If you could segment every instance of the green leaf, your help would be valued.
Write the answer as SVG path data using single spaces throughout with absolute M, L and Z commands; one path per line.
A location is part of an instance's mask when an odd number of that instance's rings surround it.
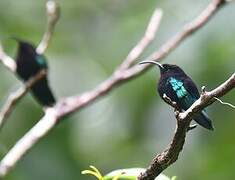
M 103 177 L 100 172 L 96 167 L 91 165 L 92 166 L 88 166 L 93 170 L 83 170 L 81 173 L 83 174 L 95 176 L 98 180 L 103 180 Z
M 115 170 L 109 173 L 103 177 L 99 170 L 95 167 L 94 166 L 90 166 L 91 170 L 86 170 L 82 171 L 82 174 L 91 175 L 95 177 L 99 180 L 132 180 L 136 180 L 140 173 L 144 172 L 147 169 L 141 168 L 135 168 L 121 169 Z M 160 174 L 159 176 L 154 179 L 157 180 L 176 180 L 176 176 L 172 177 L 171 179 L 163 174 Z
M 136 180 L 140 173 L 144 172 L 147 169 L 141 168 L 130 168 L 128 169 L 121 169 L 113 171 L 104 176 L 104 180 L 115 180 L 119 179 L 126 180 Z M 166 176 L 162 174 L 161 174 L 156 178 L 154 179 L 157 180 L 169 180 L 171 179 Z

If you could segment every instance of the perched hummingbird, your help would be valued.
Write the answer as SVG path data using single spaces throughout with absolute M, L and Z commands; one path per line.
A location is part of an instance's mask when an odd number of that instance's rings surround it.
M 16 60 L 16 64 L 17 66 L 16 71 L 19 77 L 25 82 L 38 73 L 43 69 L 48 70 L 46 59 L 43 55 L 38 54 L 34 46 L 27 42 L 16 39 L 19 44 Z M 52 106 L 54 105 L 56 100 L 55 99 L 52 93 L 48 84 L 48 81 L 46 76 L 43 77 L 43 78 L 39 80 L 31 87 L 31 91 L 32 93 L 41 105 L 46 106 Z
M 163 97 L 164 93 L 168 97 L 173 101 L 177 103 L 176 104 L 180 110 L 187 110 L 200 96 L 199 92 L 195 84 L 191 78 L 178 66 L 177 65 L 165 64 L 161 64 L 157 62 L 153 61 L 144 61 L 139 63 L 142 64 L 151 63 L 157 65 L 160 69 L 160 79 L 158 83 L 158 92 L 160 96 L 164 101 L 168 103 Z M 202 111 L 196 114 L 193 118 L 197 123 L 207 129 L 212 130 L 214 129 L 211 121 L 205 111 L 206 110 L 202 110 Z

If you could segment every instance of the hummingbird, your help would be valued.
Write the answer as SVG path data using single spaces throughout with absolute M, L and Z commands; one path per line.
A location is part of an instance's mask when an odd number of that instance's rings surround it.
M 18 43 L 18 48 L 16 58 L 16 72 L 19 77 L 25 82 L 29 80 L 29 79 L 33 77 L 42 70 L 45 69 L 47 72 L 48 68 L 48 67 L 45 56 L 37 53 L 35 48 L 31 43 L 17 39 L 16 39 Z M 50 88 L 48 82 L 47 76 L 45 76 L 39 80 L 32 86 L 30 90 L 33 95 L 38 101 L 41 105 L 45 107 L 49 107 L 54 105 L 56 101 Z
M 163 98 L 164 94 L 171 99 L 171 101 L 175 102 L 180 111 L 186 111 L 198 98 L 199 100 L 200 95 L 196 85 L 193 81 L 179 66 L 170 64 L 160 64 L 159 62 L 151 61 L 144 61 L 139 63 L 142 64 L 150 63 L 158 66 L 160 70 L 160 78 L 158 82 L 157 89 L 160 96 L 166 103 L 168 103 L 165 98 Z M 200 125 L 205 128 L 209 130 L 213 130 L 214 129 L 211 121 L 205 111 L 206 110 L 203 110 L 194 115 L 193 120 L 194 120 Z

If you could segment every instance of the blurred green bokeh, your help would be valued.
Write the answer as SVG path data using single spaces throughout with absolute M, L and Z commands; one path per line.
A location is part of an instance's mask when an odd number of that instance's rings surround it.
M 156 82 L 160 73 L 154 69 L 149 71 L 140 77 L 116 89 L 104 98 L 85 109 L 69 117 L 33 148 L 6 178 L 8 180 L 60 180 L 91 179 L 91 177 L 81 175 L 81 171 L 85 169 L 91 164 L 96 166 L 106 174 L 115 169 L 135 167 L 146 167 L 156 153 L 162 151 L 170 141 L 175 127 L 175 121 L 172 108 L 165 104 L 156 94 Z M 149 19 L 156 6 L 162 8 L 164 12 L 163 20 L 155 41 L 151 47 L 144 54 L 143 58 L 155 50 L 166 40 L 181 29 L 183 25 L 201 12 L 209 2 L 209 0 L 182 0 L 178 1 L 162 0 L 69 0 L 58 0 L 61 6 L 62 15 L 57 27 L 52 43 L 46 52 L 50 67 L 50 80 L 52 88 L 58 98 L 81 93 L 94 87 L 108 77 L 117 65 L 121 63 L 129 51 L 133 47 L 143 34 Z M 235 3 L 233 2 L 225 7 L 204 27 L 185 41 L 168 57 L 163 61 L 178 64 L 197 82 L 199 88 L 205 84 L 209 90 L 216 87 L 233 73 L 235 68 Z M 207 109 L 216 129 L 213 133 L 199 127 L 188 134 L 185 146 L 178 161 L 164 172 L 170 177 L 176 175 L 179 180 L 194 180 L 203 179 L 210 180 L 235 179 L 235 139 L 233 139 L 235 124 L 235 111 L 216 102 Z M 8 53 L 15 57 L 15 43 L 6 38 L 13 36 L 28 40 L 37 44 L 40 40 L 45 27 L 46 20 L 45 9 L 45 0 L 19 0 L 0 0 L 0 38 Z M 37 122 L 43 114 L 41 108 L 30 95 L 27 95 L 17 106 L 0 135 L 0 150 L 1 158 L 15 142 Z M 4 67 L 0 65 L 0 96 L 2 105 L 6 99 L 7 95 L 21 85 L 15 76 L 8 72 Z M 233 90 L 222 99 L 232 103 L 235 103 L 235 94 Z

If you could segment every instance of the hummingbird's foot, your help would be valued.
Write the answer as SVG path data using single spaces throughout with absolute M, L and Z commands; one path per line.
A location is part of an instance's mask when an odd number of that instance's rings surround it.
M 188 127 L 187 132 L 196 128 L 197 126 L 197 124 L 192 124 L 194 125 L 191 125 Z

